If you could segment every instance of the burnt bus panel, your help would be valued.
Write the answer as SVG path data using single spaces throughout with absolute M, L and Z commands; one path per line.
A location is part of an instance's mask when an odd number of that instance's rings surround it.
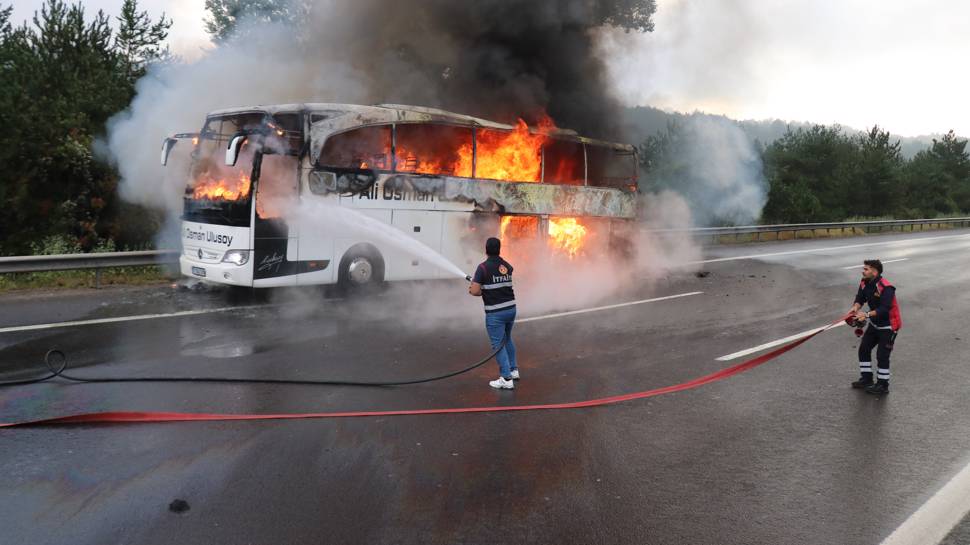
M 634 218 L 636 214 L 636 194 L 603 188 L 575 186 L 438 177 L 417 177 L 396 175 L 385 178 L 377 195 L 386 200 L 386 195 L 413 195 L 415 200 L 432 198 L 444 202 L 459 202 L 474 203 L 477 210 L 503 213 L 627 218 Z
M 341 199 L 352 199 L 356 208 L 385 208 L 435 210 L 460 210 L 503 213 L 600 217 L 631 219 L 636 216 L 636 193 L 596 187 L 497 181 L 438 176 L 392 175 L 380 174 L 372 184 L 339 193 Z M 327 193 L 327 189 L 319 188 L 313 192 Z

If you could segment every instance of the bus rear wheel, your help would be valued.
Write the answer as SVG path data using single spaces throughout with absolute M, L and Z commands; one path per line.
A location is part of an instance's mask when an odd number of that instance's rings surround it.
M 374 290 L 384 282 L 384 262 L 379 252 L 374 247 L 367 245 L 359 245 L 350 248 L 341 260 L 338 272 L 338 283 L 343 290 L 357 292 Z

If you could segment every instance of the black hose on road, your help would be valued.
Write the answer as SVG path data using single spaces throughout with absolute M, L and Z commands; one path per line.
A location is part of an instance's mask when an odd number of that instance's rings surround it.
M 0 382 L 0 387 L 33 384 L 60 378 L 71 382 L 84 383 L 161 382 L 196 382 L 219 383 L 250 383 L 296 385 L 359 386 L 399 386 L 431 382 L 449 378 L 469 372 L 483 365 L 495 357 L 498 352 L 504 348 L 508 341 L 507 335 L 495 349 L 481 360 L 466 368 L 453 372 L 426 378 L 403 381 L 373 382 L 365 381 L 323 380 L 269 379 L 259 379 L 216 377 L 78 377 L 66 374 L 67 364 L 66 354 L 58 349 L 51 349 L 45 355 L 44 361 L 49 371 L 47 375 L 38 378 L 4 382 Z

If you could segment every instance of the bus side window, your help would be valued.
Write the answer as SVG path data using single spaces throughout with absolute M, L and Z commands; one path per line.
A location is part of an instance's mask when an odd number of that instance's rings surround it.
M 585 185 L 585 164 L 583 144 L 579 142 L 552 139 L 543 147 L 543 183 L 570 185 Z
M 472 177 L 472 128 L 423 123 L 395 124 L 395 171 L 400 172 L 466 177 Z
M 588 180 L 588 185 L 592 186 L 613 188 L 628 191 L 636 191 L 637 167 L 634 152 L 630 151 L 597 145 L 586 145 Z
M 377 126 L 363 127 L 332 135 L 326 140 L 317 163 L 321 166 L 354 169 L 391 170 L 391 125 Z

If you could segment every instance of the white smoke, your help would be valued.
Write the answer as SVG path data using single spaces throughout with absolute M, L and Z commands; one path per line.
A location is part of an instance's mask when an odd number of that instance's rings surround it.
M 701 225 L 713 223 L 750 224 L 757 221 L 767 200 L 768 183 L 764 177 L 760 154 L 746 134 L 735 122 L 719 116 L 694 115 L 687 118 L 682 128 L 684 132 L 681 148 L 673 151 L 675 157 L 683 166 L 683 172 L 664 181 L 662 185 L 684 195 L 691 207 L 695 222 Z
M 209 111 L 239 106 L 324 101 L 362 102 L 369 97 L 354 69 L 330 56 L 321 54 L 310 62 L 309 55 L 293 55 L 295 45 L 292 30 L 281 25 L 265 25 L 247 41 L 216 48 L 195 61 L 155 67 L 135 85 L 137 94 L 128 109 L 110 120 L 105 150 L 121 174 L 120 195 L 126 200 L 155 208 L 162 207 L 175 215 L 181 212 L 181 198 L 187 179 L 187 171 L 176 166 L 162 167 L 159 162 L 159 152 L 163 138 L 179 132 L 198 132 Z M 183 150 L 192 144 L 180 142 L 175 151 Z

